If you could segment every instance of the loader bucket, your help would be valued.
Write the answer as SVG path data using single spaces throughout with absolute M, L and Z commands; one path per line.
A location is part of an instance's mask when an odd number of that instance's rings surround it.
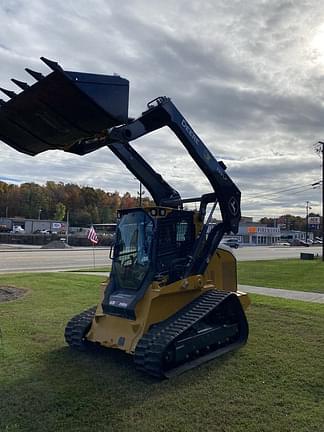
M 30 86 L 26 83 L 12 79 L 15 84 L 24 91 L 17 93 L 1 88 L 0 90 L 11 98 L 7 101 L 0 100 L 0 140 L 19 151 L 30 155 L 34 155 L 50 149 L 59 149 L 69 152 L 81 154 L 94 150 L 90 148 L 80 152 L 75 144 L 79 141 L 96 135 L 107 129 L 128 122 L 128 109 L 129 81 L 118 76 L 100 75 L 69 71 L 65 71 L 56 63 L 42 57 L 41 59 L 53 70 L 47 77 L 29 69 L 25 70 L 38 81 Z

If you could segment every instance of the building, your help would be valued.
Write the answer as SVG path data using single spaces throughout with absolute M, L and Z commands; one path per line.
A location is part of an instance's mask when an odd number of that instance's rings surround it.
M 38 219 L 25 219 L 24 227 L 25 231 L 26 234 L 30 234 L 44 230 L 47 230 L 53 233 L 65 233 L 66 229 L 67 223 L 63 221 L 48 220 Z
M 21 217 L 19 218 L 0 218 L 0 231 L 8 231 L 8 232 L 12 230 L 14 226 L 20 226 L 24 230 L 25 234 L 31 234 L 38 233 L 43 230 L 46 230 L 53 233 L 65 233 L 67 223 L 63 221 L 48 220 L 40 219 L 26 219 Z
M 295 240 L 299 240 L 306 241 L 306 232 L 302 231 L 292 230 L 284 230 L 286 231 L 282 231 L 281 238 L 283 240 L 285 240 L 291 242 Z M 314 236 L 313 232 L 309 232 L 307 237 L 309 238 L 307 239 L 313 240 Z
M 239 225 L 238 235 L 240 243 L 247 245 L 272 245 L 280 241 L 281 237 L 280 227 L 268 227 L 264 224 L 253 222 L 244 222 Z
M 280 227 L 268 227 L 264 224 L 261 224 L 257 222 L 253 222 L 252 217 L 246 217 L 242 216 L 239 226 L 239 232 L 235 235 L 228 235 L 224 237 L 224 239 L 233 238 L 237 239 L 241 245 L 260 245 L 267 246 L 275 244 L 281 240 L 281 234 Z M 216 223 L 220 221 L 215 221 Z

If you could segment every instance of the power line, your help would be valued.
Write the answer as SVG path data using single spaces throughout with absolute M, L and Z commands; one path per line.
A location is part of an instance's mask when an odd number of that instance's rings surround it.
M 289 188 L 284 189 L 280 189 L 276 191 L 270 192 L 265 192 L 253 195 L 256 197 L 262 196 L 265 195 L 276 195 L 287 191 L 291 191 L 297 189 L 305 188 L 306 187 L 319 185 L 323 182 L 320 180 L 319 181 L 302 185 L 297 186 L 293 186 Z
M 322 186 L 317 186 L 319 187 L 312 187 L 301 191 L 297 191 L 294 193 L 298 194 L 296 193 L 302 193 L 309 190 L 315 190 L 320 188 Z
M 279 197 L 273 196 L 275 197 L 263 197 L 257 198 L 259 197 L 253 198 L 255 197 L 243 199 L 245 198 L 243 196 L 242 202 L 247 202 L 245 201 L 249 200 L 249 202 L 254 201 L 258 202 L 262 202 L 263 200 L 270 201 L 275 201 L 283 197 Z M 297 194 L 303 193 L 308 191 L 317 189 L 318 187 L 309 187 L 302 190 L 295 191 L 294 193 Z

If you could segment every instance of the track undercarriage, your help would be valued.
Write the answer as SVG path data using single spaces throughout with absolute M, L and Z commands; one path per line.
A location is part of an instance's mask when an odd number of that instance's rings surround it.
M 229 293 L 213 290 L 204 293 L 168 319 L 154 326 L 139 340 L 134 353 L 134 361 L 137 369 L 157 378 L 171 378 L 223 354 L 239 347 L 247 341 L 248 333 L 248 325 L 240 302 L 234 293 Z M 73 348 L 84 350 L 91 346 L 85 337 L 95 313 L 94 307 L 71 319 L 66 328 L 65 337 L 68 344 Z

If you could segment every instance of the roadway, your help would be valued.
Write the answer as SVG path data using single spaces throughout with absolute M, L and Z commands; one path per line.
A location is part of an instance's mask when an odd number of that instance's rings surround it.
M 307 253 L 312 253 L 316 256 L 322 256 L 322 246 L 300 247 L 283 246 L 281 247 L 251 246 L 253 247 L 246 247 L 238 248 L 234 253 L 238 261 L 265 260 L 270 259 L 295 258 L 300 258 L 300 253 L 304 252 Z
M 24 248 L 14 247 L 6 245 L 0 245 L 0 273 L 17 272 L 51 271 L 76 269 L 106 266 L 110 264 L 109 253 L 109 248 L 82 248 L 60 249 L 41 249 L 37 247 Z M 258 260 L 288 258 L 299 258 L 301 252 L 313 253 L 320 256 L 322 251 L 321 246 L 307 247 L 267 247 L 259 246 L 257 247 L 240 247 L 238 250 L 232 249 L 238 261 Z
M 22 248 L 8 248 L 0 246 L 0 273 L 17 272 L 53 271 L 62 270 L 76 269 L 107 266 L 110 262 L 108 248 L 85 248 L 57 249 L 52 249 L 30 248 L 26 249 Z

